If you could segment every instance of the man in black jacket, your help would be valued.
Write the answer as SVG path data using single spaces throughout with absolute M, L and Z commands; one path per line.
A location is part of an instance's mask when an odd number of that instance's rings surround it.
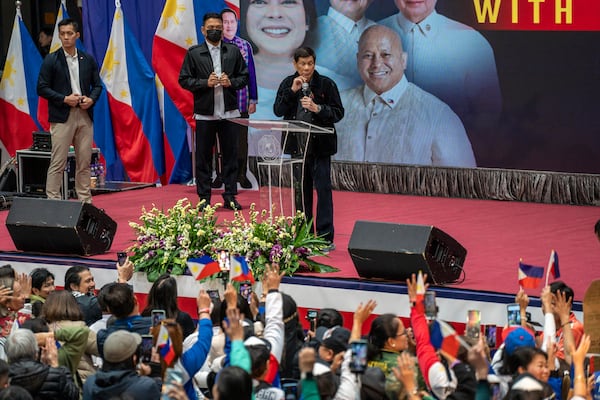
M 344 110 L 336 84 L 330 78 L 320 75 L 315 69 L 316 58 L 313 49 L 305 46 L 296 50 L 294 54 L 294 66 L 297 72 L 283 80 L 279 87 L 274 105 L 274 114 L 288 120 L 301 120 L 324 128 L 334 128 L 334 124 L 342 119 L 344 115 Z M 337 136 L 334 130 L 334 134 L 311 134 L 309 145 L 304 161 L 303 182 L 303 204 L 296 204 L 297 208 L 305 213 L 307 221 L 311 221 L 313 217 L 313 186 L 317 191 L 317 199 L 316 233 L 330 242 L 330 249 L 334 250 L 333 241 L 334 237 L 332 192 L 331 185 L 331 156 L 337 152 Z M 286 146 L 286 153 L 294 150 Z M 308 88 L 304 84 L 308 83 Z
M 61 199 L 61 188 L 70 145 L 74 145 L 76 160 L 75 189 L 79 200 L 88 203 L 92 202 L 90 186 L 91 176 L 90 165 L 92 153 L 93 133 L 92 119 L 93 115 L 93 106 L 99 98 L 102 90 L 97 63 L 90 55 L 76 48 L 76 41 L 80 36 L 78 23 L 71 19 L 63 19 L 58 25 L 62 48 L 46 56 L 41 67 L 37 87 L 38 95 L 48 100 L 48 107 L 52 146 L 51 160 L 47 175 L 46 190 L 47 197 L 51 199 Z
M 222 172 L 225 189 L 223 196 L 225 207 L 234 210 L 240 210 L 241 206 L 236 199 L 238 168 L 237 156 L 239 127 L 228 119 L 240 117 L 237 99 L 237 91 L 248 84 L 248 69 L 240 51 L 236 46 L 223 41 L 223 19 L 218 13 L 207 13 L 203 18 L 202 32 L 206 39 L 204 43 L 189 48 L 184 59 L 179 76 L 179 84 L 194 94 L 194 117 L 196 121 L 196 157 L 195 164 L 197 190 L 200 200 L 204 200 L 206 205 L 210 205 L 211 193 L 211 153 L 215 143 L 216 134 L 218 134 L 223 156 L 223 165 Z
M 23 387 L 31 394 L 34 399 L 79 400 L 79 391 L 73 380 L 72 376 L 66 367 L 58 365 L 58 357 L 57 350 L 54 340 L 49 337 L 46 341 L 46 346 L 42 353 L 42 358 L 45 364 L 38 361 L 38 345 L 33 332 L 27 329 L 18 329 L 7 337 L 6 352 L 9 363 L 9 371 L 10 385 L 15 385 Z

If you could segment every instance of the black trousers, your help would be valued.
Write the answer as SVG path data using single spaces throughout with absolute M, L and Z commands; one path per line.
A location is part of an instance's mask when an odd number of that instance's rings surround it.
M 222 173 L 225 190 L 222 197 L 226 198 L 237 194 L 238 154 L 238 125 L 228 120 L 196 120 L 196 178 L 197 192 L 200 198 L 210 202 L 211 195 L 212 155 L 212 151 L 217 135 L 221 147 L 223 168 Z
M 317 235 L 322 236 L 328 241 L 333 242 L 334 236 L 333 213 L 332 187 L 331 182 L 331 161 L 330 156 L 311 156 L 307 155 L 304 162 L 302 186 L 303 202 L 296 195 L 296 208 L 305 213 L 307 221 L 313 220 L 313 189 L 316 190 L 317 197 L 316 218 L 315 222 Z M 299 175 L 300 170 L 295 173 L 297 179 L 302 179 Z

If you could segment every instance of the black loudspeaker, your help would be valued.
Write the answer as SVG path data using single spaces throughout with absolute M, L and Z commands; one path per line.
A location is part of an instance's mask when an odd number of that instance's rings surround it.
M 101 210 L 90 204 L 73 201 L 15 197 L 6 220 L 6 226 L 17 249 L 31 252 L 88 255 L 100 254 L 110 250 L 117 227 L 117 223 Z
M 429 283 L 440 284 L 456 283 L 460 278 L 467 252 L 457 241 L 444 232 L 432 226 L 427 226 L 361 221 L 356 221 L 348 247 L 349 252 L 359 276 L 366 278 L 375 278 L 387 280 L 404 281 L 414 273 L 420 270 L 427 274 Z

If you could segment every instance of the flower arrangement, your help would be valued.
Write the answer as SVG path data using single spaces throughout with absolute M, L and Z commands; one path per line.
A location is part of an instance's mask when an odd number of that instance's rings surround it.
M 207 255 L 217 261 L 221 252 L 226 249 L 230 254 L 244 256 L 255 277 L 261 277 L 267 263 L 278 262 L 282 271 L 289 276 L 300 270 L 324 273 L 338 271 L 333 267 L 317 262 L 309 257 L 323 255 L 328 244 L 326 240 L 313 234 L 302 213 L 290 217 L 280 216 L 270 216 L 267 210 L 257 211 L 252 203 L 247 220 L 241 212 L 236 212 L 232 221 L 224 221 L 218 225 L 215 212 L 221 205 L 205 206 L 202 202 L 193 207 L 188 199 L 180 199 L 174 207 L 164 212 L 155 208 L 149 211 L 142 209 L 141 223 L 129 222 L 137 235 L 135 243 L 128 249 L 131 253 L 130 259 L 135 265 L 136 271 L 145 271 L 150 282 L 167 272 L 178 276 L 185 273 L 187 259 Z

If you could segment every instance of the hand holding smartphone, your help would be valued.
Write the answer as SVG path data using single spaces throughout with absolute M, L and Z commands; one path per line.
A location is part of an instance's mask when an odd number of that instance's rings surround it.
M 507 305 L 507 322 L 509 326 L 520 326 L 521 324 L 520 308 L 519 304 L 515 303 L 512 303 Z
M 467 338 L 476 340 L 479 339 L 481 332 L 481 314 L 479 310 L 468 310 L 467 322 L 466 331 L 466 336 Z
M 117 253 L 118 261 L 119 266 L 123 266 L 127 259 L 127 253 L 125 252 L 119 252 Z
M 310 327 L 310 331 L 315 332 L 316 332 L 316 323 L 318 312 L 317 310 L 311 309 L 307 311 L 306 319 L 309 321 Z
M 152 355 L 153 341 L 153 336 L 151 335 L 142 335 L 141 350 L 140 362 L 147 364 L 150 363 Z
M 434 291 L 428 291 L 430 290 L 426 291 L 424 300 L 425 312 L 426 317 L 430 319 L 434 319 L 437 315 L 436 295 Z
M 357 340 L 350 343 L 351 350 L 350 371 L 356 374 L 361 374 L 365 372 L 367 367 L 367 348 L 368 344 L 366 340 Z
M 153 312 L 151 313 L 152 317 L 152 326 L 154 327 L 160 325 L 161 321 L 165 319 L 165 312 L 164 310 L 160 310 L 156 309 L 151 311 Z

